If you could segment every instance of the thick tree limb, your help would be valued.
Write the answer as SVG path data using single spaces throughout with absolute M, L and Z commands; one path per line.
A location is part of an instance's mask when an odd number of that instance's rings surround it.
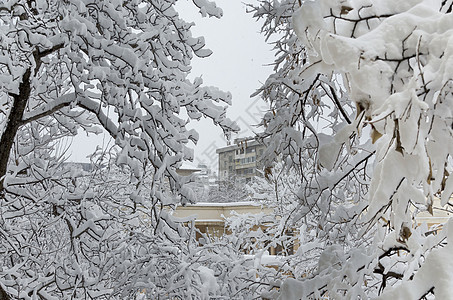
M 9 157 L 11 149 L 13 145 L 15 136 L 17 131 L 22 124 L 22 120 L 23 116 L 31 91 L 30 77 L 31 73 L 31 68 L 27 69 L 22 77 L 22 81 L 19 85 L 19 94 L 10 94 L 14 98 L 10 112 L 7 118 L 5 129 L 0 139 L 0 194 L 4 188 L 3 186 L 4 176 L 6 174 Z
M 12 299 L 10 297 L 2 287 L 0 284 L 0 300 L 8 300 Z

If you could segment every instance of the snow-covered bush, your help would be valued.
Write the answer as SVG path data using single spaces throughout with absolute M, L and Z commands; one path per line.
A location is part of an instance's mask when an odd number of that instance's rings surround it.
M 435 235 L 429 235 L 427 226 L 417 224 L 415 217 L 419 211 L 451 210 L 449 200 L 453 190 L 451 157 L 453 153 L 452 106 L 453 17 L 451 1 L 414 0 L 401 2 L 362 0 L 358 1 L 322 0 L 318 1 L 283 0 L 263 2 L 252 10 L 257 18 L 264 18 L 263 32 L 276 49 L 275 71 L 257 93 L 270 102 L 270 110 L 261 121 L 265 131 L 261 136 L 268 145 L 266 156 L 267 173 L 272 174 L 272 161 L 281 154 L 286 168 L 297 170 L 301 185 L 297 192 L 298 205 L 289 218 L 288 225 L 303 223 L 325 249 L 317 256 L 318 267 L 307 274 L 297 273 L 266 295 L 283 299 L 299 299 L 329 297 L 334 299 L 347 298 L 418 299 L 434 293 L 439 299 L 450 293 L 451 262 L 451 225 Z M 440 197 L 443 208 L 433 207 L 434 197 Z M 275 276 L 275 282 L 283 277 Z

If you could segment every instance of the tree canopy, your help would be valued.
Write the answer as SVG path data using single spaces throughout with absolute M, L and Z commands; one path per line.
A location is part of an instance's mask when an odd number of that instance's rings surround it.
M 247 7 L 263 24 L 262 31 L 267 41 L 273 44 L 276 56 L 274 72 L 256 93 L 270 104 L 261 124 L 263 131 L 257 137 L 265 146 L 263 176 L 239 195 L 249 195 L 275 210 L 272 215 L 238 216 L 226 220 L 227 233 L 219 238 L 198 231 L 193 217 L 178 220 L 170 213 L 175 204 L 196 200 L 186 184 L 192 180 L 175 172 L 184 160 L 194 159 L 189 143 L 198 141 L 198 132 L 185 128 L 189 121 L 207 117 L 228 135 L 239 127 L 226 117 L 226 106 L 231 103 L 231 94 L 203 85 L 201 78 L 189 79 L 191 58 L 210 56 L 203 38 L 190 35 L 193 24 L 180 19 L 173 0 L 125 1 L 79 0 L 12 0 L 0 2 L 0 263 L 0 299 L 61 299 L 65 298 L 130 299 L 182 298 L 207 299 L 211 297 L 288 299 L 397 298 L 420 299 L 433 296 L 443 299 L 450 297 L 452 276 L 452 222 L 433 228 L 417 223 L 417 213 L 441 210 L 451 213 L 453 137 L 452 113 L 453 101 L 453 28 L 452 1 L 410 0 L 401 2 L 364 0 L 263 0 Z M 109 133 L 114 146 L 94 152 L 89 167 L 66 163 L 67 143 L 78 133 Z M 203 16 L 221 17 L 223 11 L 208 0 L 193 0 Z M 264 263 L 270 248 L 280 249 L 271 266 Z
M 141 1 L 36 1 L 14 0 L 0 2 L 0 234 L 1 238 L 0 251 L 0 289 L 3 298 L 39 299 L 133 297 L 139 292 L 151 296 L 192 294 L 190 287 L 201 279 L 172 274 L 184 260 L 179 243 L 188 242 L 190 236 L 180 223 L 174 223 L 164 208 L 175 203 L 177 194 L 182 202 L 192 201 L 190 190 L 183 185 L 191 179 L 179 176 L 176 171 L 182 160 L 193 160 L 193 152 L 187 144 L 198 140 L 198 132 L 185 128 L 190 119 L 209 118 L 228 135 L 239 128 L 225 116 L 226 106 L 231 103 L 231 95 L 216 88 L 203 86 L 202 78 L 188 79 L 192 57 L 209 57 L 203 37 L 193 37 L 190 30 L 193 24 L 180 19 L 172 1 L 163 0 Z M 68 139 L 82 131 L 90 133 L 108 132 L 116 146 L 110 151 L 99 150 L 92 158 L 93 169 L 89 171 L 65 164 Z M 193 1 L 204 15 L 221 17 L 222 11 L 209 1 Z M 197 276 L 196 265 L 191 275 Z
M 258 92 L 270 103 L 270 110 L 261 123 L 265 129 L 261 137 L 268 140 L 267 163 L 270 168 L 277 155 L 282 155 L 286 168 L 298 170 L 300 181 L 296 202 L 299 206 L 293 210 L 287 224 L 295 227 L 304 226 L 299 239 L 316 236 L 318 267 L 299 270 L 269 294 L 282 299 L 302 299 L 326 296 L 334 298 L 403 298 L 420 299 L 432 293 L 441 298 L 451 289 L 440 281 L 450 280 L 451 269 L 448 264 L 440 264 L 439 259 L 449 261 L 450 234 L 447 226 L 435 236 L 425 225 L 417 223 L 416 216 L 420 211 L 450 210 L 452 155 L 450 146 L 452 135 L 451 108 L 452 101 L 451 44 L 453 40 L 452 1 L 407 1 L 394 5 L 387 1 L 265 1 L 252 9 L 256 17 L 264 19 L 263 33 L 274 44 L 277 55 L 274 72 Z M 313 252 L 302 246 L 298 254 L 290 259 L 302 261 Z M 441 205 L 436 207 L 434 199 L 441 198 Z M 436 280 L 439 271 L 445 278 Z

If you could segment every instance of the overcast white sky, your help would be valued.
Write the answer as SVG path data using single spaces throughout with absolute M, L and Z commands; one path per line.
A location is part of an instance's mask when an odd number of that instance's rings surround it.
M 223 9 L 223 15 L 222 19 L 210 18 L 201 18 L 191 0 L 181 0 L 177 5 L 179 13 L 185 21 L 192 20 L 196 25 L 192 30 L 194 36 L 204 35 L 207 47 L 214 52 L 210 57 L 203 59 L 194 59 L 193 64 L 192 76 L 202 76 L 205 84 L 216 86 L 223 90 L 232 92 L 233 98 L 233 106 L 229 107 L 228 116 L 237 122 L 241 128 L 240 137 L 249 136 L 253 134 L 252 130 L 258 130 L 250 125 L 258 124 L 261 115 L 267 106 L 263 101 L 257 98 L 251 99 L 250 95 L 264 82 L 273 69 L 268 65 L 274 61 L 270 46 L 264 42 L 264 36 L 260 34 L 260 24 L 253 19 L 251 14 L 246 13 L 246 5 L 238 0 L 216 0 L 217 5 Z M 195 149 L 195 163 L 204 162 L 209 165 L 215 165 L 216 158 L 215 149 L 226 145 L 226 141 L 220 129 L 215 127 L 211 120 L 202 120 L 191 125 L 200 133 L 200 139 Z
M 223 9 L 223 15 L 222 19 L 212 18 L 202 18 L 191 0 L 179 0 L 177 6 L 178 11 L 183 19 L 189 22 L 193 21 L 196 25 L 192 29 L 193 36 L 205 36 L 207 48 L 211 49 L 213 53 L 210 57 L 202 59 L 194 59 L 193 64 L 192 77 L 202 76 L 204 84 L 216 86 L 225 91 L 230 91 L 233 96 L 233 106 L 229 108 L 229 117 L 237 122 L 241 127 L 240 137 L 252 135 L 253 128 L 249 125 L 258 123 L 261 112 L 266 109 L 266 104 L 257 98 L 251 100 L 250 95 L 260 86 L 260 82 L 264 82 L 273 69 L 267 65 L 273 62 L 273 55 L 271 51 L 271 47 L 264 42 L 264 38 L 260 33 L 260 24 L 255 22 L 251 14 L 246 14 L 246 5 L 239 0 L 216 0 L 217 5 Z M 199 122 L 191 122 L 190 128 L 194 128 L 200 133 L 200 139 L 195 149 L 195 156 L 194 165 L 203 162 L 211 166 L 216 166 L 216 156 L 215 149 L 226 145 L 226 141 L 222 135 L 222 131 L 213 124 L 211 120 L 204 119 Z M 95 149 L 97 143 L 102 143 L 102 137 L 98 137 L 96 142 L 92 139 L 88 139 L 84 137 L 78 137 L 74 144 L 77 145 L 72 151 L 71 161 L 86 161 L 85 157 Z M 245 0 L 249 3 L 257 0 Z

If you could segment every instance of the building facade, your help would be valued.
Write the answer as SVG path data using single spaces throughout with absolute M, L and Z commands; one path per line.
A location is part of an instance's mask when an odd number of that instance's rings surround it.
M 186 219 L 191 217 L 195 218 L 195 226 L 198 230 L 196 233 L 196 239 L 199 240 L 202 236 L 202 234 L 206 234 L 210 236 L 219 238 L 226 234 L 231 234 L 225 223 L 226 218 L 232 217 L 234 215 L 242 215 L 259 214 L 272 215 L 273 209 L 255 202 L 246 201 L 244 202 L 218 203 L 199 203 L 182 206 L 177 206 L 176 210 L 172 212 L 174 216 L 181 219 Z M 282 253 L 282 246 L 277 244 L 276 245 L 268 248 L 268 255 L 277 255 Z M 298 242 L 293 245 L 291 249 L 286 249 L 287 253 L 293 254 L 297 250 L 299 246 Z M 253 227 L 253 231 L 260 229 L 266 232 L 266 224 Z M 243 254 L 249 254 L 251 249 L 249 248 L 242 248 Z
M 224 181 L 233 178 L 245 179 L 247 182 L 257 175 L 257 168 L 259 168 L 259 159 L 263 154 L 265 146 L 259 143 L 251 137 L 247 138 L 235 139 L 233 145 L 217 149 L 216 152 L 219 156 L 219 180 Z

